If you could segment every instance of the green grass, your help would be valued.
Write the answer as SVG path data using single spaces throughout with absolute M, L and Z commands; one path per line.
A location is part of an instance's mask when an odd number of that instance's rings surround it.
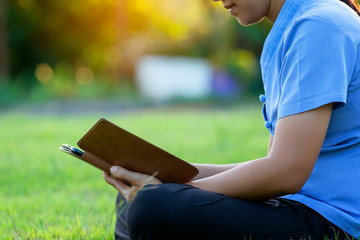
M 0 239 L 112 239 L 115 219 L 114 211 L 116 191 L 104 182 L 101 171 L 60 151 L 58 147 L 63 143 L 75 145 L 78 140 L 100 117 L 104 117 L 189 162 L 206 163 L 233 163 L 253 159 L 265 155 L 268 137 L 268 133 L 263 125 L 260 106 L 256 109 L 246 108 L 225 111 L 215 110 L 208 111 L 200 110 L 157 110 L 120 114 L 58 115 L 3 114 L 0 118 Z

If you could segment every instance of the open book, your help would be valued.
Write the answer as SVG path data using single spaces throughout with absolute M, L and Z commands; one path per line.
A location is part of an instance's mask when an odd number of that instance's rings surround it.
M 163 182 L 182 183 L 186 183 L 195 177 L 198 173 L 197 168 L 175 156 L 152 144 L 137 136 L 102 118 L 79 140 L 77 144 L 81 149 L 75 148 L 64 143 L 60 149 L 92 165 L 109 173 L 112 165 L 120 166 L 129 170 L 149 175 L 153 175 Z

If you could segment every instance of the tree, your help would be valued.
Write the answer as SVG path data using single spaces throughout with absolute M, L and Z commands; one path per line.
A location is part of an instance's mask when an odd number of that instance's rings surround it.
M 7 6 L 7 0 L 0 0 L 0 83 L 3 83 L 7 79 L 9 72 L 9 57 L 7 45 L 7 18 L 6 14 Z

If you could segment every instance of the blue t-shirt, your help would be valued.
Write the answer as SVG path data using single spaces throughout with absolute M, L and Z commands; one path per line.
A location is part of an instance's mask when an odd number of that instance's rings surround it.
M 283 117 L 307 111 L 329 103 L 334 103 L 334 107 L 331 117 L 328 130 L 318 159 L 310 177 L 298 194 L 283 196 L 286 198 L 300 202 L 315 210 L 330 221 L 356 238 L 360 238 L 360 46 L 360 17 L 346 5 L 338 0 L 287 0 L 284 5 L 265 43 L 261 59 L 262 76 L 264 84 L 265 94 L 261 99 L 264 103 L 264 111 L 265 125 L 273 136 L 275 131 L 277 120 Z

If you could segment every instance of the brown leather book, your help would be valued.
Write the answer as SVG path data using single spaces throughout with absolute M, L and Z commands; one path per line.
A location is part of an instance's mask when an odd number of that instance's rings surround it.
M 164 183 L 168 182 L 175 183 L 185 183 L 190 181 L 198 174 L 198 170 L 192 165 L 154 145 L 116 125 L 107 120 L 102 118 L 80 139 L 77 143 L 81 150 L 77 149 L 65 144 L 59 149 L 85 161 L 92 165 L 109 173 L 112 165 L 120 166 L 132 171 L 143 173 L 149 175 L 153 175 Z

